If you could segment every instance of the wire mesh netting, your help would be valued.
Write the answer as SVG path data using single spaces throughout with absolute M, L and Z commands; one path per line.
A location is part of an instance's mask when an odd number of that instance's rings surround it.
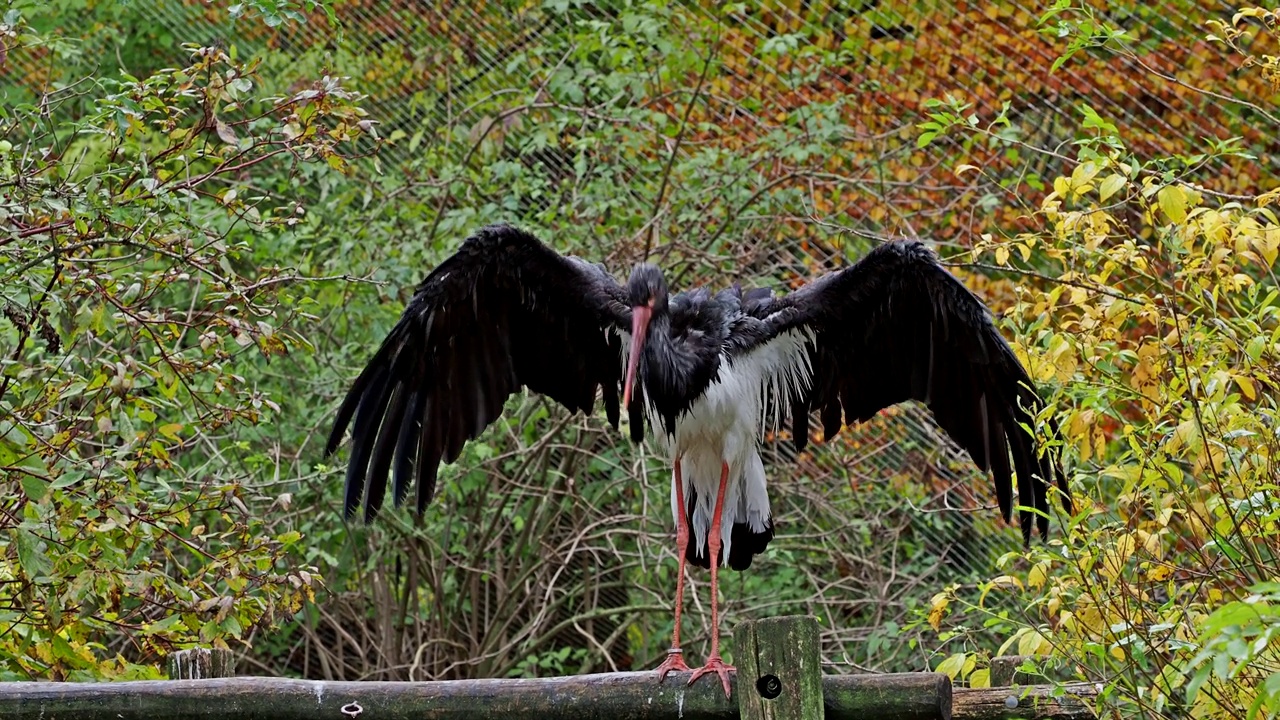
M 1136 152 L 1175 154 L 1208 138 L 1241 136 L 1257 160 L 1204 165 L 1196 179 L 1214 190 L 1231 194 L 1276 171 L 1275 140 L 1250 129 L 1229 97 L 1193 91 L 1183 79 L 1195 73 L 1226 77 L 1229 60 L 1203 37 L 1203 21 L 1230 11 L 1209 2 L 1095 4 L 1105 20 L 1130 31 L 1131 56 L 1091 49 L 1051 72 L 1062 47 L 1040 5 L 1015 3 L 770 2 L 752 6 L 703 3 L 441 2 L 370 0 L 339 3 L 337 27 L 319 17 L 270 29 L 194 0 L 160 0 L 137 11 L 178 38 L 263 55 L 262 75 L 280 92 L 297 92 L 327 71 L 363 91 L 386 145 L 365 168 L 378 195 L 412 192 L 435 207 L 426 237 L 369 239 L 387 244 L 386 263 L 404 262 L 398 245 L 425 244 L 443 254 L 478 224 L 506 219 L 528 224 L 558 246 L 621 270 L 643 256 L 665 265 L 672 285 L 762 283 L 784 289 L 854 259 L 884 237 L 925 236 L 951 258 L 982 233 L 1010 233 L 1034 227 L 1033 210 L 1072 154 L 1085 105 L 1120 128 Z M 379 570 L 366 588 L 334 598 L 361 617 L 361 592 L 404 593 L 406 618 L 439 607 L 436 589 L 470 587 L 466 616 L 441 629 L 350 627 L 339 610 L 288 658 L 289 670 L 305 675 L 446 677 L 543 671 L 530 647 L 583 650 L 582 669 L 649 666 L 670 627 L 638 621 L 664 613 L 673 581 L 670 531 L 660 464 L 618 465 L 633 454 L 597 423 L 564 419 L 527 400 L 495 442 L 506 453 L 446 472 L 446 480 L 488 477 L 469 495 L 445 500 L 428 525 L 467 505 L 490 502 L 522 520 L 481 532 L 485 545 L 460 551 L 413 544 L 409 528 L 395 531 L 419 556 L 422 578 Z M 918 669 L 928 661 L 898 638 L 899 629 L 942 585 L 990 575 L 995 557 L 1019 547 L 1018 535 L 999 520 L 987 482 L 917 405 L 910 403 L 843 432 L 840 440 L 796 455 L 785 437 L 770 438 L 768 463 L 779 536 L 767 557 L 724 589 L 728 617 L 799 611 L 822 617 L 826 657 L 832 664 L 884 670 Z M 941 135 L 925 148 L 917 142 L 930 99 L 957 98 L 990 129 L 987 143 Z M 506 585 L 491 583 L 503 545 L 538 543 L 546 568 Z M 956 268 L 996 308 L 1009 304 L 1014 285 Z M 767 597 L 754 573 L 793 575 L 792 592 Z M 48 57 L 15 58 L 36 79 Z M 535 469 L 516 460 L 532 449 L 545 454 Z M 694 577 L 693 600 L 705 595 L 705 576 Z M 525 528 L 546 522 L 538 541 Z M 416 579 L 434 591 L 405 590 Z M 984 169 L 959 176 L 962 163 Z M 460 574 L 447 578 L 446 558 Z

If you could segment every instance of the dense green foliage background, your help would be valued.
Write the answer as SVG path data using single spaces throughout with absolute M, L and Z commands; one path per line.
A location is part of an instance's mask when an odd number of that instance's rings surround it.
M 1106 701 L 1127 712 L 1241 715 L 1275 708 L 1274 612 L 1275 536 L 1276 222 L 1264 193 L 1275 187 L 1274 77 L 1264 16 L 1221 17 L 1216 44 L 1186 16 L 1217 17 L 1191 1 L 1162 14 L 1137 3 L 1020 9 L 997 4 L 737 5 L 668 2 L 399 4 L 285 2 L 125 4 L 63 0 L 8 6 L 0 113 L 0 460 L 6 485 L 0 520 L 0 672 L 6 678 L 152 677 L 161 653 L 193 643 L 232 645 L 256 673 L 352 679 L 517 676 L 652 667 L 668 644 L 674 576 L 666 468 L 595 418 L 571 417 L 536 398 L 521 399 L 442 476 L 440 496 L 422 519 L 394 513 L 372 528 L 343 526 L 338 511 L 341 468 L 319 455 L 335 404 L 422 275 L 480 223 L 517 220 L 556 246 L 622 269 L 646 255 L 665 265 L 675 284 L 765 282 L 784 288 L 844 262 L 886 235 L 927 235 L 1007 320 L 1008 333 L 1053 398 L 1083 508 L 1054 542 L 1020 554 L 1016 532 L 993 521 L 983 482 L 913 406 L 898 409 L 795 459 L 778 443 L 769 468 L 780 535 L 765 558 L 721 586 L 728 617 L 816 613 L 832 671 L 938 668 L 979 685 L 989 656 L 1016 648 L 1108 686 Z M 685 637 L 691 650 L 705 642 L 705 574 L 694 574 Z

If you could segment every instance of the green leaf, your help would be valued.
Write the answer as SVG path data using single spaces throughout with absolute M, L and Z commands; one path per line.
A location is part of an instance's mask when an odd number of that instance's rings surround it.
M 45 497 L 49 489 L 49 483 L 44 479 L 25 473 L 19 473 L 21 480 L 21 485 L 24 493 L 34 502 L 41 502 Z
M 126 446 L 132 445 L 137 439 L 137 434 L 131 417 L 128 412 L 121 412 L 119 416 L 118 435 L 125 442 Z
M 25 528 L 19 527 L 14 530 L 11 536 L 16 547 L 19 565 L 27 576 L 33 579 L 42 578 L 52 569 L 52 564 L 45 551 L 45 541 Z
M 55 479 L 51 485 L 51 489 L 59 489 L 71 486 L 82 481 L 86 474 L 84 470 L 70 470 L 63 472 Z
M 1236 601 L 1226 604 L 1214 611 L 1204 622 L 1202 626 L 1202 632 L 1206 634 L 1216 634 L 1220 633 L 1229 627 L 1247 625 L 1258 619 L 1260 609 L 1254 605 Z
M 150 634 L 165 632 L 175 629 L 182 623 L 182 616 L 176 613 L 144 626 L 144 631 Z
M 1266 348 L 1267 344 L 1267 338 L 1260 336 L 1255 336 L 1246 344 L 1245 352 L 1252 361 L 1256 363 L 1260 360 L 1262 353 Z
M 69 642 L 58 633 L 53 633 L 51 639 L 51 644 L 54 657 L 66 661 L 71 661 L 78 666 L 84 660 L 76 652 Z
M 1208 666 L 1204 666 L 1197 671 L 1186 685 L 1185 692 L 1188 704 L 1193 703 L 1198 693 L 1200 688 L 1209 678 L 1210 674 L 1210 670 Z
M 220 626 L 222 630 L 233 637 L 239 638 L 243 632 L 242 626 L 234 614 L 229 614 L 221 621 Z
M 1091 106 L 1082 103 L 1079 108 L 1084 117 L 1082 125 L 1086 129 L 1094 129 L 1102 131 L 1106 135 L 1115 135 L 1119 132 L 1114 124 L 1102 118 Z M 1055 62 L 1054 69 L 1061 66 L 1061 62 Z M 1059 61 L 1065 61 L 1068 57 L 1061 57 Z

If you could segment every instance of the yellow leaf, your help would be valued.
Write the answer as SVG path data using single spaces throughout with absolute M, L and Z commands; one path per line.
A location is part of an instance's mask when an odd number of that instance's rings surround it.
M 1050 342 L 1049 354 L 1059 381 L 1066 382 L 1072 378 L 1078 366 L 1077 357 L 1067 340 L 1061 336 L 1055 336 Z M 1073 294 L 1072 303 L 1078 303 Z
M 1187 216 L 1187 206 L 1188 198 L 1179 186 L 1169 185 L 1160 189 L 1157 194 L 1157 200 L 1162 211 L 1173 223 L 1181 223 L 1185 221 Z
M 945 673 L 953 680 L 957 677 L 962 669 L 966 659 L 966 653 L 957 653 L 952 655 L 942 662 L 935 670 L 937 672 Z
M 164 436 L 175 440 L 179 439 L 178 434 L 183 428 L 182 423 L 171 423 L 159 427 L 158 430 Z
M 1022 636 L 1018 642 L 1018 655 L 1024 655 L 1047 654 L 1051 647 L 1047 639 L 1037 631 L 1031 630 Z
M 1141 530 L 1137 530 L 1136 534 L 1141 543 L 1143 550 L 1152 557 L 1159 558 L 1162 554 L 1163 547 L 1159 533 L 1152 533 Z
M 1147 579 L 1158 582 L 1166 579 L 1172 575 L 1173 571 L 1172 566 L 1167 564 L 1156 564 L 1149 568 L 1146 574 Z
M 946 592 L 938 593 L 933 596 L 928 621 L 931 627 L 936 631 L 940 630 L 940 626 L 945 610 L 949 604 L 950 598 Z
M 1168 438 L 1165 444 L 1165 451 L 1171 455 L 1175 453 L 1183 447 L 1189 445 L 1198 440 L 1197 429 L 1194 419 L 1189 419 L 1179 424 Z
M 1136 546 L 1135 540 L 1132 534 L 1126 533 L 1118 536 L 1113 547 L 1103 551 L 1103 561 L 1099 571 L 1109 579 L 1116 579 L 1122 572 L 1126 562 L 1133 553 Z
M 1075 633 L 1078 629 L 1078 624 L 1072 611 L 1064 611 L 1060 614 L 1058 627 L 1059 631 L 1066 633 Z
M 1254 246 L 1263 257 L 1268 266 L 1275 263 L 1280 245 L 1280 228 L 1268 228 L 1259 239 L 1254 241 Z
M 1127 182 L 1126 178 L 1122 175 L 1118 174 L 1113 174 L 1103 180 L 1098 188 L 1100 201 L 1105 202 L 1113 195 L 1124 187 Z
M 1256 390 L 1254 385 L 1251 379 L 1246 376 L 1233 376 L 1236 383 L 1240 388 L 1245 397 L 1249 400 L 1252 401 L 1257 399 Z
M 1003 656 L 1008 654 L 1008 650 L 1024 636 L 1031 629 L 1024 627 L 1020 629 L 1012 636 L 1004 642 L 994 656 Z
M 1034 565 L 1028 574 L 1027 586 L 1034 588 L 1039 588 L 1043 586 L 1047 577 L 1047 563 L 1041 562 Z
M 1016 587 L 1021 590 L 1023 586 L 1022 582 L 1017 577 L 1009 575 L 1003 575 L 992 579 L 991 584 L 995 587 Z
M 986 688 L 990 687 L 990 670 L 986 668 L 982 669 L 976 670 L 969 676 L 969 687 L 974 688 Z
M 1115 323 L 1122 323 L 1129 315 L 1131 308 L 1129 301 L 1120 300 L 1116 300 L 1109 303 L 1106 307 L 1104 316 L 1109 321 Z
M 981 169 L 976 166 L 971 164 L 962 164 L 955 169 L 955 173 L 957 177 L 962 177 L 964 173 L 972 171 L 978 171 Z
M 1007 265 L 1010 254 L 1010 252 L 1007 246 L 1002 245 L 995 248 L 995 257 L 997 265 Z
M 1245 18 L 1252 18 L 1261 17 L 1266 14 L 1266 10 L 1259 7 L 1249 7 L 1237 12 L 1233 17 L 1233 25 L 1238 25 L 1241 20 Z
M 1083 192 L 1083 188 L 1099 173 L 1101 169 L 1095 161 L 1087 161 L 1077 166 L 1073 171 L 1070 181 L 1071 185 Z
M 1085 409 L 1087 410 L 1077 411 L 1071 415 L 1067 425 L 1067 432 L 1068 436 L 1074 439 L 1078 439 L 1086 437 L 1090 432 L 1094 425 L 1095 410 L 1091 409 Z

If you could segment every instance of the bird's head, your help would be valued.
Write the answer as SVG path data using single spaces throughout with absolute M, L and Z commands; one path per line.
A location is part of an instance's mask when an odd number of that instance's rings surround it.
M 626 379 L 623 396 L 623 406 L 629 405 L 640 354 L 646 340 L 649 324 L 655 313 L 660 314 L 666 311 L 668 299 L 667 285 L 660 269 L 650 263 L 641 263 L 634 268 L 627 285 L 629 301 L 632 306 L 632 319 L 631 346 Z
M 641 263 L 634 268 L 627 285 L 629 300 L 633 308 L 644 307 L 660 312 L 666 308 L 668 297 L 667 285 L 662 271 L 657 267 L 649 263 Z

